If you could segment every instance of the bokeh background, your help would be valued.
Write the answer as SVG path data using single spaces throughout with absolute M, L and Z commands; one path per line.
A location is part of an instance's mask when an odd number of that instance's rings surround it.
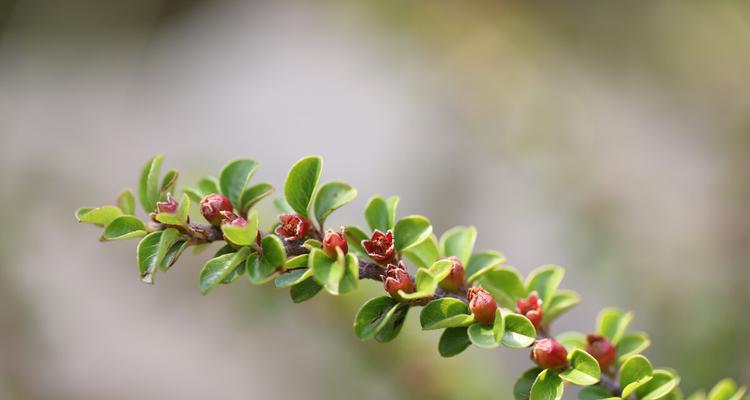
M 424 213 L 440 232 L 459 223 L 479 228 L 478 248 L 502 250 L 524 274 L 539 264 L 556 263 L 568 267 L 564 286 L 581 292 L 584 302 L 561 320 L 554 330 L 592 329 L 597 311 L 608 304 L 635 311 L 634 328 L 649 331 L 655 344 L 646 353 L 656 364 L 678 368 L 687 393 L 727 375 L 750 384 L 750 79 L 750 3 L 722 0 L 706 2 L 293 1 L 243 2 L 193 0 L 67 1 L 1 0 L 0 11 L 0 215 L 3 225 L 0 247 L 0 399 L 151 399 L 248 398 L 395 399 L 510 398 L 512 381 L 529 365 L 526 352 L 469 350 L 455 359 L 440 359 L 436 350 L 438 333 L 420 333 L 414 312 L 403 334 L 392 344 L 360 343 L 350 328 L 357 306 L 380 289 L 373 283 L 342 300 L 322 295 L 303 305 L 293 306 L 286 293 L 241 280 L 201 297 L 197 287 L 198 271 L 208 255 L 187 256 L 153 287 L 138 281 L 134 241 L 98 244 L 96 228 L 76 224 L 72 212 L 79 206 L 111 203 L 121 188 L 135 185 L 140 167 L 152 154 L 164 153 L 167 167 L 180 168 L 182 185 L 219 170 L 230 157 L 250 156 L 264 164 L 255 178 L 281 184 L 290 165 L 302 155 L 319 154 L 325 158 L 324 179 L 344 179 L 359 188 L 360 199 L 332 216 L 333 223 L 362 222 L 361 210 L 371 194 L 402 195 L 400 214 Z M 267 203 L 263 215 L 274 216 Z

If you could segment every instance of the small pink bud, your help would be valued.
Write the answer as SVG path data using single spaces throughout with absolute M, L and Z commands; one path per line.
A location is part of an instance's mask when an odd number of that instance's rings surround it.
M 549 338 L 544 338 L 546 339 L 537 340 L 532 348 L 531 357 L 536 364 L 543 368 L 553 368 L 555 369 L 567 367 L 567 351 L 563 346 L 553 339 Z
M 330 258 L 335 259 L 337 258 L 337 253 L 336 249 L 340 247 L 345 255 L 348 251 L 348 245 L 345 238 L 344 233 L 344 228 L 342 227 L 340 232 L 336 232 L 330 228 L 326 233 L 322 245 L 322 249 Z
M 492 324 L 495 318 L 497 307 L 497 305 L 494 299 L 490 293 L 483 289 L 478 287 L 473 287 L 469 289 L 468 294 L 469 306 L 477 322 L 484 324 Z
M 219 194 L 209 194 L 203 198 L 200 204 L 200 210 L 205 219 L 213 225 L 216 226 L 220 225 L 223 219 L 221 212 L 226 211 L 232 212 L 233 208 L 231 201 L 226 197 Z
M 305 236 L 309 229 L 310 223 L 304 218 L 295 214 L 284 214 L 279 216 L 281 223 L 276 229 L 276 233 L 280 236 L 288 240 L 298 240 Z
M 616 348 L 609 340 L 602 336 L 597 334 L 589 334 L 587 337 L 587 345 L 585 351 L 596 359 L 600 366 L 601 370 L 607 370 L 614 362 L 617 356 L 617 352 Z
M 459 290 L 464 284 L 464 279 L 465 275 L 463 266 L 460 260 L 456 256 L 452 256 L 448 258 L 452 263 L 451 269 L 449 275 L 438 284 L 443 289 L 449 292 L 454 292 Z
M 384 285 L 385 291 L 389 293 L 393 298 L 399 301 L 405 301 L 398 292 L 401 290 L 406 293 L 414 293 L 414 283 L 407 271 L 402 261 L 400 261 L 398 265 L 389 264 L 386 269 L 386 274 L 384 278 Z
M 222 211 L 221 214 L 223 218 L 222 224 L 231 226 L 235 227 L 244 228 L 247 224 L 247 220 L 243 218 L 238 216 L 234 213 L 230 211 Z
M 178 208 L 178 203 L 172 195 L 168 193 L 166 201 L 162 202 L 157 202 L 157 211 L 160 213 L 175 214 Z
M 536 291 L 533 291 L 529 296 L 527 300 L 521 299 L 517 300 L 517 307 L 516 311 L 520 314 L 525 316 L 531 321 L 535 328 L 539 328 L 542 322 L 542 301 L 540 300 Z
M 389 230 L 386 234 L 376 229 L 370 240 L 363 240 L 361 243 L 367 252 L 369 257 L 376 262 L 382 264 L 389 262 L 393 258 L 395 250 L 393 242 L 393 233 Z

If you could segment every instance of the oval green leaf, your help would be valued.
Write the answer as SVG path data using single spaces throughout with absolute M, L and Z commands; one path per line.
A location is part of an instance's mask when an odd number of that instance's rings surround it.
M 322 159 L 317 156 L 310 156 L 302 159 L 293 165 L 288 174 L 285 184 L 285 195 L 288 205 L 298 214 L 307 217 L 309 216 L 309 209 L 312 198 L 319 181 L 322 170 Z
M 652 378 L 653 370 L 651 363 L 643 355 L 634 355 L 624 361 L 620 368 L 619 379 L 621 388 L 623 388 L 622 397 L 626 398 L 639 387 L 646 383 Z
M 228 163 L 222 170 L 219 177 L 219 186 L 222 193 L 229 198 L 236 209 L 241 209 L 240 197 L 247 186 L 249 182 L 259 165 L 260 164 L 251 159 L 236 159 Z
M 427 304 L 420 312 L 420 323 L 423 330 L 429 330 L 465 326 L 472 322 L 473 318 L 467 305 L 463 301 L 452 298 L 441 298 L 443 299 L 434 300 Z
M 514 313 L 505 313 L 503 318 L 504 320 L 504 332 L 501 343 L 506 347 L 513 348 L 525 348 L 531 346 L 536 339 L 536 330 L 531 322 L 524 316 Z
M 142 281 L 146 283 L 152 284 L 158 265 L 157 262 L 158 251 L 161 238 L 163 231 L 156 231 L 145 236 L 139 243 L 137 247 L 137 257 L 139 270 Z
M 440 248 L 442 256 L 446 257 L 453 256 L 457 257 L 463 265 L 467 265 L 471 256 L 476 239 L 477 232 L 475 227 L 463 227 L 459 226 L 450 229 L 441 236 L 440 243 Z
M 300 303 L 308 300 L 314 297 L 318 293 L 322 290 L 322 286 L 317 283 L 312 277 L 310 277 L 299 283 L 291 287 L 290 294 L 291 298 L 294 303 Z
M 250 249 L 247 247 L 243 247 L 238 252 L 223 255 L 209 260 L 204 266 L 200 274 L 199 286 L 201 293 L 206 294 L 214 287 L 221 282 L 236 268 L 247 259 Z
M 530 393 L 530 398 L 536 400 L 559 400 L 562 398 L 564 390 L 564 384 L 560 377 L 553 371 L 549 369 L 545 369 L 539 374 L 533 384 Z
M 581 386 L 590 386 L 599 382 L 601 373 L 598 362 L 592 356 L 580 349 L 575 349 L 568 354 L 568 359 L 570 366 L 570 368 L 560 373 L 560 377 L 566 381 Z
M 601 335 L 606 337 L 615 345 L 617 345 L 624 334 L 633 318 L 633 313 L 623 313 L 621 310 L 613 308 L 606 308 L 600 312 L 597 318 L 597 330 Z
M 160 193 L 159 178 L 161 165 L 163 161 L 163 155 L 157 155 L 148 161 L 144 166 L 141 172 L 138 189 L 139 199 L 144 210 L 147 213 L 153 212 L 156 208 L 156 203 L 158 202 Z
M 471 345 L 471 341 L 467 333 L 468 329 L 467 327 L 457 327 L 455 328 L 447 328 L 442 334 L 440 338 L 438 347 L 440 356 L 448 358 L 458 355 Z
M 356 336 L 363 340 L 369 339 L 373 336 L 386 325 L 395 312 L 399 303 L 394 299 L 388 296 L 382 296 L 371 299 L 364 304 L 356 314 L 354 324 L 354 329 Z
M 123 215 L 116 218 L 110 223 L 106 227 L 101 237 L 102 241 L 116 240 L 139 237 L 145 236 L 147 234 L 145 225 L 140 219 L 131 215 Z
M 544 265 L 531 272 L 527 278 L 526 284 L 527 294 L 536 291 L 542 300 L 543 314 L 546 313 L 553 296 L 557 288 L 561 282 L 564 276 L 564 270 L 562 267 L 555 265 Z
M 260 183 L 243 190 L 243 191 L 239 201 L 240 205 L 239 209 L 242 214 L 246 214 L 251 208 L 261 200 L 273 193 L 274 187 L 268 183 Z
M 429 237 L 432 232 L 432 227 L 430 221 L 425 217 L 417 215 L 413 215 L 402 219 L 397 222 L 394 229 L 394 243 L 396 251 L 402 251 L 418 244 Z
M 332 212 L 355 199 L 357 195 L 357 190 L 352 187 L 347 183 L 338 181 L 332 181 L 321 186 L 316 195 L 314 205 L 316 218 L 322 228 L 326 219 Z
M 76 217 L 79 222 L 94 224 L 101 227 L 105 227 L 115 219 L 123 215 L 122 209 L 110 205 L 97 208 L 81 208 L 76 211 Z

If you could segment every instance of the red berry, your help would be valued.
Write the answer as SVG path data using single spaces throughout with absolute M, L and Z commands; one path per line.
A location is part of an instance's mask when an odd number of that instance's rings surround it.
M 298 240 L 305 236 L 310 227 L 310 223 L 304 218 L 295 214 L 284 214 L 279 216 L 281 223 L 276 229 L 276 233 L 280 236 L 288 240 Z
M 494 299 L 490 293 L 483 289 L 478 287 L 473 287 L 469 289 L 468 294 L 469 306 L 477 322 L 484 324 L 489 324 L 493 323 L 496 315 L 497 305 Z
M 607 370 L 615 361 L 617 354 L 616 348 L 609 340 L 602 336 L 597 334 L 589 334 L 587 337 L 587 345 L 585 350 L 597 360 L 602 370 Z
M 438 284 L 443 289 L 447 291 L 452 292 L 458 291 L 462 287 L 464 283 L 464 279 L 465 275 L 463 266 L 460 260 L 456 256 L 452 256 L 448 258 L 452 263 L 451 269 L 449 275 Z
M 386 269 L 386 274 L 384 278 L 384 288 L 395 300 L 404 301 L 398 292 L 401 290 L 406 293 L 414 293 L 414 283 L 411 277 L 408 273 L 402 261 L 397 265 L 389 264 Z
M 200 207 L 201 212 L 205 219 L 213 225 L 216 226 L 220 225 L 224 218 L 220 212 L 226 211 L 230 212 L 234 210 L 230 200 L 226 197 L 222 195 L 213 193 L 206 196 L 201 200 Z
M 337 258 L 337 253 L 336 249 L 340 248 L 345 255 L 348 250 L 348 245 L 345 238 L 344 233 L 344 228 L 342 227 L 340 233 L 330 229 L 326 232 L 322 245 L 322 249 L 330 258 L 335 259 Z
M 543 368 L 563 368 L 567 366 L 567 351 L 563 346 L 553 339 L 549 338 L 544 338 L 546 339 L 537 340 L 532 348 L 531 357 L 536 364 Z
M 369 257 L 376 262 L 381 264 L 389 262 L 393 258 L 395 250 L 393 242 L 393 233 L 389 230 L 386 234 L 376 229 L 370 240 L 363 240 L 361 243 L 367 252 Z

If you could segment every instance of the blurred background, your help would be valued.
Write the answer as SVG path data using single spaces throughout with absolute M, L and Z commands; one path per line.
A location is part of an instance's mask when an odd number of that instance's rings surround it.
M 153 154 L 164 153 L 167 168 L 180 168 L 182 186 L 219 170 L 231 157 L 248 156 L 264 164 L 255 179 L 281 184 L 290 165 L 304 154 L 320 154 L 325 158 L 324 179 L 344 179 L 359 188 L 360 198 L 332 216 L 332 223 L 364 222 L 360 211 L 371 194 L 401 195 L 400 216 L 418 212 L 430 217 L 439 233 L 459 223 L 479 228 L 478 249 L 499 249 L 524 274 L 540 264 L 555 263 L 568 267 L 564 286 L 581 292 L 583 303 L 560 320 L 554 330 L 593 329 L 598 310 L 611 305 L 635 311 L 633 328 L 650 332 L 654 345 L 646 353 L 657 365 L 678 368 L 687 392 L 710 386 L 725 375 L 750 384 L 750 135 L 750 3 L 734 1 L 690 2 L 613 2 L 293 1 L 243 2 L 191 0 L 69 1 L 0 0 L 0 214 L 4 227 L 0 244 L 0 399 L 152 399 L 247 398 L 394 399 L 511 398 L 511 383 L 530 365 L 525 351 L 471 349 L 452 360 L 438 357 L 436 332 L 420 333 L 415 311 L 399 339 L 388 345 L 359 341 L 352 332 L 352 317 L 361 303 L 381 290 L 372 282 L 342 300 L 325 295 L 295 306 L 284 291 L 253 286 L 243 279 L 203 297 L 197 289 L 198 272 L 210 253 L 185 257 L 152 288 L 138 280 L 134 241 L 99 244 L 97 228 L 74 223 L 75 208 L 111 203 L 122 187 L 135 185 L 141 165 Z M 268 201 L 261 207 L 268 220 L 274 216 Z

